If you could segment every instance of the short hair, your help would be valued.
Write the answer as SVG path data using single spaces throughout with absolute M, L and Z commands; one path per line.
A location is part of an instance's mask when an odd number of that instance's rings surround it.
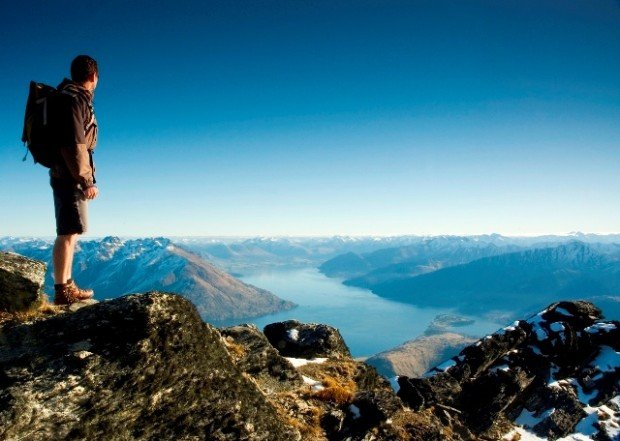
M 80 83 L 86 82 L 93 73 L 98 75 L 98 68 L 97 63 L 92 57 L 85 55 L 79 55 L 74 58 L 71 64 L 71 77 L 73 81 Z

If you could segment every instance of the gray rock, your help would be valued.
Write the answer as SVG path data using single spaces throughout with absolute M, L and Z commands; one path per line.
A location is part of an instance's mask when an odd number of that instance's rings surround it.
M 43 298 L 43 287 L 46 269 L 45 263 L 24 257 L 18 254 L 7 252 L 0 252 L 0 311 L 11 312 L 17 312 L 30 310 L 36 308 L 41 302 Z
M 220 440 L 299 440 L 297 431 L 287 426 L 259 389 L 237 369 L 226 350 L 221 336 L 216 329 L 202 321 L 193 305 L 181 296 L 152 292 L 144 295 L 131 295 L 85 307 L 80 310 L 27 324 L 9 324 L 0 329 L 0 439 L 105 439 L 170 440 L 175 439 Z
M 359 410 L 361 420 L 358 425 L 371 427 L 385 421 L 397 412 L 403 409 L 402 401 L 397 398 L 391 390 L 379 390 L 375 391 L 364 391 L 356 395 L 353 403 Z
M 288 360 L 282 357 L 255 325 L 251 324 L 245 324 L 236 326 L 220 329 L 221 334 L 229 341 L 235 344 L 241 353 L 237 353 L 233 350 L 229 350 L 238 367 L 256 379 L 260 386 L 267 392 L 280 391 L 303 386 L 303 380 L 301 376 Z
M 84 307 L 92 305 L 98 303 L 98 301 L 94 299 L 88 299 L 74 303 L 71 304 L 66 307 L 69 311 L 74 312 Z
M 327 325 L 310 323 L 305 324 L 295 320 L 274 323 L 266 326 L 263 331 L 268 340 L 279 352 L 283 356 L 289 357 L 312 358 L 318 357 L 341 358 L 351 358 L 349 350 L 340 333 L 337 329 Z

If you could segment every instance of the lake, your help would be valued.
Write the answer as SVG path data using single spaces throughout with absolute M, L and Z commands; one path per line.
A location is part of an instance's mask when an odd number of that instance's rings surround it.
M 294 319 L 304 322 L 323 323 L 339 328 L 354 357 L 370 356 L 382 351 L 392 348 L 423 334 L 428 325 L 438 314 L 455 313 L 451 308 L 423 308 L 384 299 L 365 289 L 343 285 L 341 280 L 324 276 L 315 267 L 302 269 L 270 269 L 252 273 L 247 273 L 239 277 L 244 282 L 270 291 L 279 297 L 297 303 L 298 307 L 292 310 L 250 319 L 214 323 L 218 326 L 228 326 L 246 322 L 255 323 L 261 330 L 265 325 L 275 322 Z M 476 336 L 482 336 L 495 331 L 504 325 L 476 317 L 467 317 L 476 320 L 472 325 L 455 328 L 455 332 Z

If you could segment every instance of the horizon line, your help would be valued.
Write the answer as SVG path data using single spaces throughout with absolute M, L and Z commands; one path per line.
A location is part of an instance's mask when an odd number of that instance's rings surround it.
M 237 235 L 128 235 L 117 235 L 111 234 L 100 236 L 85 237 L 81 240 L 90 240 L 103 239 L 107 237 L 116 237 L 123 239 L 158 238 L 183 239 L 241 239 L 264 238 L 289 238 L 293 239 L 316 238 L 393 238 L 416 237 L 420 238 L 431 237 L 467 237 L 498 236 L 510 238 L 564 237 L 577 236 L 609 236 L 620 235 L 620 231 L 616 232 L 591 232 L 571 231 L 573 232 L 551 233 L 525 234 L 500 233 L 494 232 L 490 233 L 470 234 L 447 233 L 437 234 L 396 234 L 392 235 L 374 234 L 344 234 L 306 235 L 291 235 L 265 234 L 247 235 L 243 234 Z M 53 239 L 57 236 L 51 235 L 3 235 L 0 239 L 10 238 L 21 239 Z

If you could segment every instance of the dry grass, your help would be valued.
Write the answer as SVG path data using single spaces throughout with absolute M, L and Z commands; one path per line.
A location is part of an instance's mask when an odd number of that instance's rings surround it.
M 320 407 L 312 404 L 301 398 L 304 390 L 300 389 L 273 394 L 268 397 L 277 410 L 279 414 L 283 416 L 288 423 L 299 431 L 304 441 L 325 441 L 326 437 L 320 423 L 324 410 Z
M 246 352 L 245 348 L 241 345 L 228 338 L 223 338 L 226 348 L 230 354 L 235 360 L 239 360 L 245 356 Z
M 23 322 L 29 322 L 33 321 L 63 312 L 63 308 L 57 306 L 52 303 L 50 303 L 48 298 L 45 294 L 41 303 L 37 307 L 30 310 L 11 313 L 7 312 L 0 312 L 0 325 L 10 322 L 22 323 Z
M 329 360 L 321 364 L 309 364 L 299 368 L 300 373 L 321 382 L 324 389 L 305 393 L 305 398 L 311 398 L 340 405 L 351 402 L 357 390 L 357 386 L 353 380 L 357 369 L 357 364 L 353 361 L 333 361 Z
M 325 388 L 312 393 L 311 397 L 319 399 L 319 400 L 331 402 L 338 405 L 342 405 L 351 402 L 355 394 L 357 388 L 354 382 L 350 380 L 344 380 L 342 379 L 338 380 L 332 377 L 325 377 L 321 380 Z

